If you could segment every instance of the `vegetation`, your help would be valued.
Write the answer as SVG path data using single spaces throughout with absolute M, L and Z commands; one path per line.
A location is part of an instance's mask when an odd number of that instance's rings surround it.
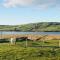
M 55 36 L 53 40 L 43 40 L 46 38 L 44 38 L 41 40 L 26 40 L 24 39 L 20 40 L 22 39 L 17 39 L 17 41 L 15 45 L 13 45 L 9 44 L 9 41 L 5 39 L 0 40 L 0 60 L 60 60 L 60 48 L 59 44 L 60 46 L 59 41 L 60 39 L 56 39 Z M 34 23 L 22 25 L 12 25 L 14 26 L 10 25 L 2 25 L 0 26 L 0 30 L 11 31 L 27 31 L 28 33 L 28 31 L 32 32 L 33 30 L 33 32 L 46 31 L 58 31 L 56 32 L 60 31 L 60 23 L 56 22 L 43 22 L 39 23 Z M 27 42 L 27 47 L 26 45 Z
M 39 23 L 34 23 L 21 25 L 12 25 L 14 26 L 10 25 L 2 25 L 0 26 L 0 30 L 11 31 L 11 30 L 16 31 L 30 31 L 31 33 L 31 31 L 35 32 L 42 31 L 60 31 L 60 22 L 41 22 Z
M 0 43 L 0 60 L 60 60 L 60 48 L 58 48 L 59 45 L 59 40 L 53 40 L 51 41 L 51 40 L 45 41 L 43 42 L 43 41 L 27 41 L 28 42 L 28 46 L 26 48 L 25 43 L 26 41 L 25 40 L 17 40 L 16 45 L 11 45 L 8 43 L 6 42 L 6 43 Z M 48 46 L 48 47 L 43 47 L 43 46 Z M 54 47 L 54 46 L 57 46 L 57 47 Z M 39 46 L 41 46 L 40 48 Z M 51 46 L 53 46 L 52 48 Z M 52 42 L 52 41 L 54 41 Z M 37 47 L 36 47 L 37 46 Z M 50 47 L 49 46 L 50 46 Z

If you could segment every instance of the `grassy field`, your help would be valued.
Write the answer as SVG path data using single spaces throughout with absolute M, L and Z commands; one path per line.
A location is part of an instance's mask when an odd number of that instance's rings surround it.
M 16 45 L 12 45 L 8 43 L 0 43 L 0 60 L 60 60 L 60 48 L 58 48 L 59 44 L 59 40 L 55 40 L 41 41 L 27 41 L 28 45 L 27 43 L 27 48 L 25 43 L 27 42 L 23 40 L 24 41 L 18 41 L 17 40 Z M 43 46 L 48 46 L 46 47 Z M 39 46 L 40 46 L 40 47 L 39 48 Z M 53 46 L 53 47 L 52 48 L 52 46 Z M 55 47 L 56 46 L 58 47 Z

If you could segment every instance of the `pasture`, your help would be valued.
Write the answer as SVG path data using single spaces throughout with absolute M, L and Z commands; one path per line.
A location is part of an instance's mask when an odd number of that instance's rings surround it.
M 59 40 L 53 40 L 39 41 L 27 41 L 27 47 L 26 45 L 26 41 L 24 40 L 17 40 L 16 44 L 14 45 L 12 45 L 6 42 L 0 43 L 0 60 L 60 60 L 60 51 L 59 44 Z

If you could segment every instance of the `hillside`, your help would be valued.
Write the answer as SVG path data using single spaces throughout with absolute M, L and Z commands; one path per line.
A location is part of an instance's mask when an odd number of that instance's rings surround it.
M 38 23 L 33 23 L 21 25 L 14 25 L 16 26 L 8 25 L 0 25 L 0 30 L 11 31 L 11 30 L 16 31 L 29 31 L 33 32 L 46 31 L 58 31 L 56 32 L 60 31 L 60 22 L 42 22 Z

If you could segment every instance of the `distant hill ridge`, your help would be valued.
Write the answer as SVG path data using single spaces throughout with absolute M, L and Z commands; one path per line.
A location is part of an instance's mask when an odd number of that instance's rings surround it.
M 44 32 L 47 31 L 45 32 L 52 31 L 52 32 L 55 31 L 59 32 L 60 30 L 60 22 L 40 22 L 38 23 L 33 23 L 20 25 L 0 25 L 0 30 L 11 31 L 22 31 L 27 32 L 25 31 L 29 32 L 27 31 L 32 32 L 40 32 L 40 31 Z

